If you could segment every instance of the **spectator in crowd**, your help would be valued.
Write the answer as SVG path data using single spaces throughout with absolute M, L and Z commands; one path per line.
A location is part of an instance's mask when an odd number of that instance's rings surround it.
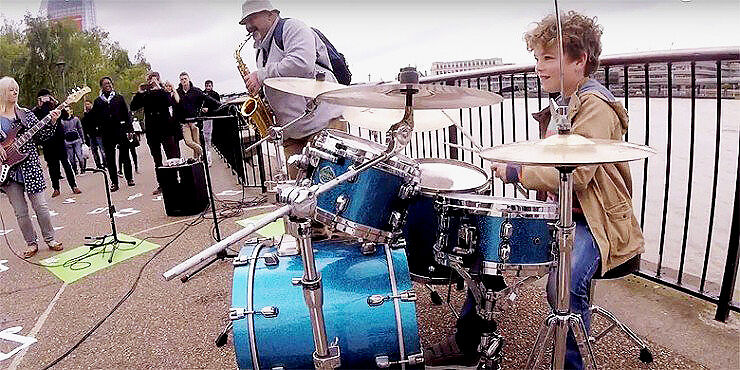
M 66 151 L 64 145 L 64 134 L 61 122 L 57 121 L 49 124 L 54 127 L 54 132 L 49 138 L 42 142 L 43 155 L 47 163 L 49 175 L 53 190 L 52 197 L 60 196 L 60 179 L 62 178 L 60 166 L 64 168 L 66 179 L 70 188 L 74 194 L 80 194 L 81 190 L 77 186 L 74 172 L 67 158 Z M 58 103 L 49 90 L 41 88 L 37 95 L 37 106 L 33 108 L 31 112 L 36 116 L 37 120 L 43 119 L 53 110 Z
M 102 143 L 102 139 L 95 123 L 88 114 L 92 107 L 93 106 L 92 101 L 86 99 L 84 102 L 84 112 L 82 120 L 83 131 L 85 134 L 84 141 L 90 148 L 95 164 L 98 169 L 103 169 L 106 161 Z
M 65 147 L 68 161 L 71 165 L 75 174 L 84 173 L 86 162 L 82 154 L 82 147 L 84 134 L 81 122 L 77 117 L 73 115 L 73 111 L 71 107 L 68 107 L 62 110 L 60 119 L 64 135 Z M 77 170 L 77 163 L 80 167 L 80 171 Z
M 325 74 L 326 81 L 337 82 L 336 78 L 332 71 L 326 67 L 331 65 L 326 46 L 319 36 L 308 26 L 298 19 L 281 19 L 279 10 L 275 9 L 268 0 L 245 0 L 242 6 L 242 18 L 240 24 L 245 25 L 247 32 L 254 35 L 255 42 L 254 46 L 257 51 L 257 69 L 244 78 L 247 89 L 252 96 L 262 88 L 265 79 L 273 77 L 296 77 L 313 79 L 320 72 Z M 346 122 L 340 119 L 342 108 L 326 104 L 320 104 L 314 113 L 303 118 L 284 131 L 284 151 L 287 158 L 302 151 L 305 145 L 321 130 L 328 128 L 346 131 Z M 265 86 L 264 93 L 275 115 L 277 125 L 282 126 L 299 117 L 305 112 L 307 104 L 311 99 L 278 91 Z M 282 49 L 276 42 L 273 32 L 280 21 L 282 21 Z M 291 166 L 288 170 L 291 178 L 295 178 L 298 172 L 297 168 Z
M 134 117 L 132 121 L 133 135 L 130 141 L 129 150 L 126 154 L 133 163 L 134 170 L 136 174 L 139 174 L 138 157 L 136 148 L 140 145 L 140 135 L 143 131 L 140 123 L 137 118 Z M 119 169 L 118 173 L 121 177 L 123 175 L 122 171 L 123 165 L 123 158 L 119 157 Z
M 20 229 L 28 248 L 23 253 L 24 258 L 30 258 L 38 252 L 38 238 L 29 215 L 27 198 L 34 210 L 43 238 L 50 250 L 59 251 L 63 249 L 62 244 L 55 239 L 55 231 L 52 224 L 49 209 L 43 191 L 46 185 L 43 177 L 43 173 L 36 148 L 37 142 L 52 136 L 57 127 L 52 124 L 45 127 L 36 133 L 34 139 L 27 141 L 19 150 L 28 154 L 27 158 L 11 169 L 8 180 L 4 185 L 0 186 L 0 192 L 6 194 L 13 209 Z M 27 109 L 18 107 L 19 85 L 12 77 L 2 77 L 0 81 L 0 142 L 5 140 L 10 131 L 20 126 L 28 129 L 38 122 L 36 115 Z M 52 109 L 49 113 L 53 124 L 59 118 L 60 112 L 56 109 Z M 0 145 L 0 162 L 5 161 L 7 153 Z
M 123 167 L 128 186 L 135 186 L 130 159 L 128 155 L 130 145 L 133 138 L 133 129 L 128 106 L 122 96 L 114 91 L 112 78 L 106 76 L 100 79 L 99 83 L 101 89 L 100 96 L 96 98 L 89 113 L 91 117 L 97 124 L 103 140 L 103 144 L 111 185 L 111 192 L 119 191 L 119 183 L 117 173 L 117 164 L 115 151 L 117 145 L 119 150 L 119 156 L 123 158 Z
M 167 159 L 180 157 L 177 135 L 179 128 L 177 122 L 172 118 L 173 107 L 176 103 L 172 95 L 173 91 L 167 92 L 160 82 L 160 76 L 158 72 L 152 70 L 148 75 L 146 84 L 139 85 L 139 89 L 132 99 L 131 106 L 132 111 L 144 109 L 147 143 L 156 167 L 163 166 L 162 148 Z M 161 187 L 158 179 L 158 187 L 153 191 L 153 195 L 161 194 Z
M 187 145 L 192 148 L 196 159 L 200 159 L 203 152 L 202 146 L 200 144 L 200 133 L 198 127 L 195 122 L 186 122 L 186 119 L 197 117 L 204 107 L 205 104 L 213 105 L 220 107 L 220 102 L 205 94 L 198 88 L 194 86 L 190 80 L 189 75 L 185 72 L 180 73 L 180 83 L 177 92 L 179 96 L 179 102 L 177 106 L 177 116 L 182 126 L 183 137 Z
M 206 152 L 207 161 L 209 166 L 212 166 L 211 152 L 210 148 L 211 148 L 213 125 L 213 120 L 204 120 L 203 124 L 204 148 Z M 206 80 L 204 86 L 205 88 L 203 92 L 215 100 L 220 102 L 221 99 L 219 94 L 213 90 L 213 82 L 210 80 Z M 219 108 L 219 105 L 214 104 L 211 100 L 204 104 L 203 111 L 206 115 L 213 115 L 212 112 Z

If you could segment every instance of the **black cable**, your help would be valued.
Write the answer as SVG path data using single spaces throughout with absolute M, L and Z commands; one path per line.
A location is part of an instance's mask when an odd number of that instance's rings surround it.
M 186 223 L 181 230 L 168 236 L 162 237 L 149 237 L 152 238 L 165 238 L 174 235 L 176 236 L 168 242 L 153 254 L 141 267 L 130 289 L 108 313 L 101 319 L 74 345 L 62 355 L 43 368 L 44 370 L 48 369 L 57 364 L 65 358 L 81 345 L 88 338 L 133 294 L 144 271 L 148 264 L 189 229 L 201 222 L 203 218 L 202 212 L 192 223 Z

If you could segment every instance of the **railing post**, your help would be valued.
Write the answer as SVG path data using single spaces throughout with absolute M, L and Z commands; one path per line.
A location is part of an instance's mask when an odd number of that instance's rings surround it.
M 735 195 L 732 220 L 725 269 L 716 311 L 715 319 L 719 321 L 726 322 L 729 316 L 730 304 L 735 289 L 736 279 L 740 257 L 739 240 L 740 242 L 740 172 L 739 170 L 736 178 Z M 738 168 L 740 171 L 740 151 L 738 157 Z
M 448 127 L 448 137 L 449 143 L 454 144 L 458 144 L 458 140 L 457 125 L 452 125 Z M 458 148 L 450 145 L 450 159 L 458 160 Z M 454 81 L 450 80 L 446 80 L 444 84 L 453 86 L 455 85 Z

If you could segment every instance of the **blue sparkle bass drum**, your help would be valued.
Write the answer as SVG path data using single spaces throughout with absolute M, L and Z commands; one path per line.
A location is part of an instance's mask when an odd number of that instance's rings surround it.
M 317 197 L 316 220 L 336 230 L 368 241 L 389 242 L 399 235 L 405 218 L 409 198 L 418 192 L 419 173 L 418 164 L 413 160 L 401 154 L 396 155 L 370 168 L 353 178 L 333 188 Z M 312 143 L 307 146 L 306 152 L 312 172 L 310 177 L 313 184 L 323 184 L 361 165 L 382 154 L 386 148 L 380 144 L 335 130 L 326 130 L 318 134 Z
M 323 289 L 323 310 L 327 334 L 330 343 L 335 341 L 340 350 L 341 369 L 373 369 L 381 367 L 416 369 L 423 368 L 423 356 L 418 334 L 415 299 L 404 250 L 392 248 L 382 244 L 371 246 L 356 241 L 332 239 L 313 243 L 317 271 L 321 274 Z M 302 285 L 293 285 L 293 279 L 303 277 L 303 265 L 299 255 L 279 256 L 276 246 L 265 246 L 249 242 L 241 251 L 235 262 L 230 317 L 232 321 L 235 350 L 239 369 L 314 369 L 312 354 L 315 350 L 309 313 L 304 298 Z

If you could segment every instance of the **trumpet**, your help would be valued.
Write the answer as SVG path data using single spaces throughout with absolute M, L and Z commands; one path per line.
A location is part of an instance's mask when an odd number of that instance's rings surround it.
M 266 137 L 270 126 L 274 125 L 274 115 L 268 104 L 260 97 L 260 93 L 258 92 L 253 95 L 248 96 L 246 101 L 242 105 L 240 109 L 241 115 L 246 118 L 259 133 L 261 137 Z M 238 70 L 245 81 L 250 72 L 246 65 L 243 61 L 240 54 L 243 47 L 252 37 L 251 33 L 238 47 L 235 53 L 235 57 Z

